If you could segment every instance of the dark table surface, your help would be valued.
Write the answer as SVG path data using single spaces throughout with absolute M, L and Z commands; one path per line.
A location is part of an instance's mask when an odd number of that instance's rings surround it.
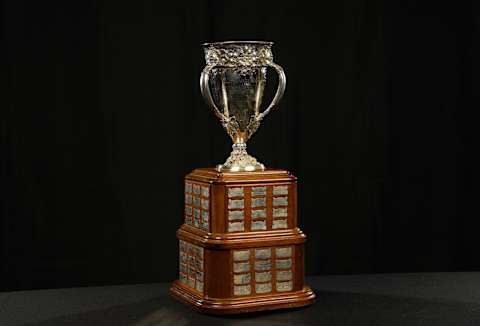
M 329 276 L 309 277 L 308 282 L 317 293 L 317 303 L 306 308 L 221 317 L 201 315 L 171 298 L 168 293 L 169 284 L 164 283 L 44 290 L 9 292 L 0 293 L 0 326 L 19 325 L 155 325 L 317 325 L 462 325 L 480 325 L 480 273 L 429 273 Z

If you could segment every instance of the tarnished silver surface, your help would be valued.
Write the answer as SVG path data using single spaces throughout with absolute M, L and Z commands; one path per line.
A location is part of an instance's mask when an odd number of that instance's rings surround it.
M 231 172 L 263 170 L 264 166 L 246 152 L 246 142 L 259 127 L 261 121 L 282 98 L 286 84 L 286 77 L 282 68 L 273 62 L 273 55 L 271 49 L 273 43 L 257 41 L 241 41 L 235 42 L 204 43 L 205 58 L 207 64 L 201 75 L 200 86 L 203 97 L 220 121 L 234 143 L 232 152 L 224 164 L 216 166 L 218 170 Z M 273 68 L 279 74 L 279 84 L 274 98 L 264 111 L 260 111 L 265 86 L 267 79 L 267 67 Z

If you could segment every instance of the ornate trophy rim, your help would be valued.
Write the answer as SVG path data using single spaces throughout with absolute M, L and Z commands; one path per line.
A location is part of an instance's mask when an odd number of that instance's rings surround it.
M 200 45 L 203 46 L 213 46 L 232 45 L 251 44 L 272 46 L 275 42 L 267 41 L 251 40 L 241 41 L 237 41 L 232 40 L 228 41 L 210 42 L 207 42 Z

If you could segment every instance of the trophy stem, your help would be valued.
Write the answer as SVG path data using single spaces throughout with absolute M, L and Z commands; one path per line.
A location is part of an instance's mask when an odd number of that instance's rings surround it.
M 235 142 L 232 146 L 232 151 L 230 155 L 224 164 L 217 165 L 217 171 L 222 172 L 234 172 L 257 171 L 262 171 L 265 169 L 264 165 L 260 163 L 253 157 L 248 154 L 246 149 L 247 147 L 245 142 Z

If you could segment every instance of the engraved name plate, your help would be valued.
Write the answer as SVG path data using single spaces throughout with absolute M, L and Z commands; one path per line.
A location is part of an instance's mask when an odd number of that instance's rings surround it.
M 248 274 L 234 274 L 234 284 L 249 284 L 251 280 L 251 275 L 247 273 Z
M 233 255 L 234 261 L 238 261 L 247 260 L 250 258 L 250 250 L 235 250 L 233 253 Z
M 281 217 L 287 217 L 288 213 L 288 209 L 286 208 L 273 208 L 273 216 L 274 218 Z
M 197 291 L 202 292 L 203 292 L 203 283 L 202 281 L 198 281 L 197 279 L 196 284 L 196 286 L 195 287 Z
M 200 193 L 200 186 L 196 184 L 193 184 L 193 193 L 199 195 Z
M 203 223 L 208 223 L 209 216 L 209 212 L 207 211 L 202 211 L 202 219 Z
M 272 277 L 272 275 L 270 271 L 266 272 L 256 272 L 255 275 L 255 281 L 258 282 L 263 282 L 270 281 Z
M 193 197 L 193 202 L 194 206 L 200 207 L 201 203 L 201 201 L 199 197 Z
M 200 209 L 194 209 L 194 218 L 196 219 L 200 219 Z
M 228 191 L 228 197 L 243 197 L 244 193 L 243 188 L 239 187 L 241 188 L 229 188 Z
M 255 285 L 255 289 L 256 293 L 267 293 L 272 291 L 272 284 L 270 283 L 260 283 Z
M 231 220 L 243 220 L 244 218 L 244 212 L 243 210 L 241 211 L 228 211 L 228 219 Z
M 234 268 L 233 269 L 235 273 L 248 272 L 249 272 L 250 268 L 250 266 L 249 262 L 245 262 L 239 263 L 235 262 L 234 264 Z
M 265 220 L 261 220 L 259 221 L 253 221 L 251 224 L 251 230 L 266 230 L 266 222 Z
M 292 281 L 288 281 L 286 282 L 277 282 L 276 284 L 276 288 L 278 292 L 292 291 L 293 285 Z
M 253 210 L 251 211 L 251 215 L 253 219 L 260 218 L 266 218 L 266 210 L 264 209 L 260 209 L 258 210 Z
M 228 230 L 229 232 L 233 232 L 244 231 L 244 223 L 243 221 L 241 222 L 229 222 L 228 226 Z
M 282 281 L 291 280 L 292 278 L 292 271 L 290 270 L 286 270 L 288 271 L 277 271 L 276 276 L 278 281 Z
M 282 219 L 284 220 L 273 220 L 272 225 L 272 229 L 277 229 L 288 228 L 288 223 L 286 219 Z
M 281 260 L 276 260 L 276 268 L 281 269 L 286 269 L 291 268 L 292 264 L 292 260 L 290 259 L 283 259 Z
M 266 194 L 266 187 L 264 186 L 262 187 L 252 187 L 251 190 L 251 196 L 265 196 Z
M 251 206 L 254 207 L 259 207 L 266 206 L 266 201 L 265 197 L 261 197 L 259 198 L 252 198 L 251 202 Z
M 281 248 L 276 248 L 276 257 L 279 258 L 284 258 L 291 257 L 292 253 L 292 248 L 290 247 L 283 247 Z
M 265 249 L 255 249 L 255 258 L 258 259 L 266 259 L 271 257 L 271 248 L 267 248 Z
M 203 197 L 209 197 L 209 188 L 207 187 L 202 187 L 201 189 L 201 193 Z
M 255 261 L 255 270 L 262 271 L 271 269 L 271 261 L 269 260 L 262 260 L 260 261 Z
M 244 200 L 242 199 L 235 200 L 231 199 L 229 199 L 228 204 L 228 208 L 231 209 L 237 209 L 244 208 Z
M 180 274 L 179 278 L 180 282 L 181 282 L 185 284 L 187 284 L 187 276 L 184 274 Z
M 288 186 L 284 185 L 286 186 L 274 186 L 273 189 L 273 195 L 288 195 Z
M 240 286 L 234 286 L 234 295 L 238 296 L 241 295 L 249 295 L 251 293 L 251 289 L 250 285 L 242 285 Z
M 288 204 L 288 197 L 274 197 L 273 200 L 273 206 L 287 206 Z

